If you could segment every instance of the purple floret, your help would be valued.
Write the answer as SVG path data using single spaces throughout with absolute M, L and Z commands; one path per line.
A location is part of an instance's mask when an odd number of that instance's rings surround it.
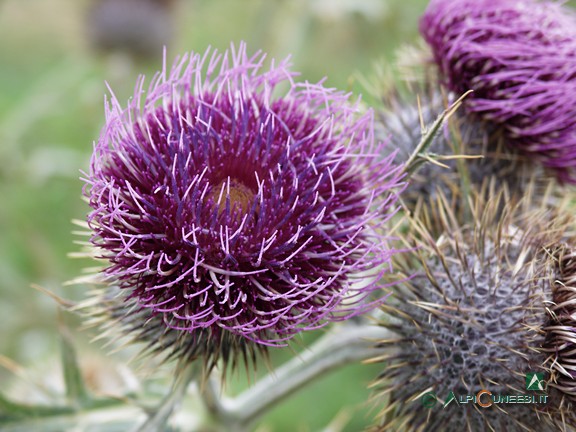
M 149 311 L 150 317 L 181 333 L 212 335 L 220 340 L 225 333 L 263 345 L 279 345 L 300 331 L 311 329 L 364 312 L 380 302 L 382 296 L 371 296 L 378 288 L 379 275 L 389 270 L 390 257 L 398 251 L 389 248 L 384 223 L 394 214 L 403 172 L 392 164 L 393 155 L 382 159 L 381 144 L 374 141 L 372 113 L 358 114 L 358 106 L 349 104 L 349 96 L 318 84 L 296 83 L 286 60 L 265 70 L 263 53 L 248 57 L 244 44 L 223 53 L 214 51 L 182 57 L 155 77 L 145 93 L 142 78 L 138 81 L 134 97 L 124 109 L 113 96 L 107 107 L 106 125 L 94 150 L 86 192 L 92 211 L 87 219 L 93 232 L 91 241 L 109 263 L 104 272 L 109 283 L 121 287 L 127 303 L 138 305 L 136 312 Z
M 444 76 L 447 85 L 452 91 L 461 94 L 471 89 L 475 91 L 465 101 L 465 109 L 504 128 L 509 143 L 522 152 L 532 156 L 556 172 L 560 181 L 576 184 L 576 14 L 559 3 L 530 0 L 432 0 L 420 23 L 421 33 L 432 48 L 435 60 Z

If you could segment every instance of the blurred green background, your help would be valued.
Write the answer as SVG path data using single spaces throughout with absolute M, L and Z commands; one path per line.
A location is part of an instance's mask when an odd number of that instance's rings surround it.
M 88 170 L 93 141 L 97 139 L 104 120 L 103 101 L 107 80 L 121 102 L 130 97 L 137 75 L 144 72 L 149 77 L 161 67 L 161 49 L 146 58 L 94 48 L 87 31 L 94 23 L 93 1 L 85 0 L 0 0 L 0 390 L 11 378 L 5 367 L 9 358 L 42 376 L 57 373 L 58 317 L 56 302 L 30 287 L 38 284 L 66 298 L 78 300 L 86 295 L 87 287 L 62 285 L 79 274 L 88 263 L 68 258 L 67 254 L 78 250 L 71 220 L 85 218 L 88 208 L 81 198 L 80 170 Z M 302 73 L 301 78 L 315 82 L 327 75 L 327 85 L 359 93 L 361 87 L 353 77 L 359 72 L 370 75 L 378 62 L 392 61 L 396 49 L 417 39 L 417 23 L 427 0 L 184 0 L 165 3 L 171 8 L 173 38 L 168 44 L 168 61 L 178 54 L 192 50 L 203 52 L 208 45 L 220 49 L 228 48 L 230 42 L 246 41 L 251 52 L 261 48 L 277 59 L 292 54 L 294 69 Z M 320 430 L 340 414 L 346 431 L 359 431 L 369 420 L 366 386 L 380 367 L 355 366 L 321 380 L 274 411 L 259 430 L 296 431 Z M 105 351 L 82 344 L 81 360 L 103 355 Z M 82 341 L 89 339 L 94 332 L 75 332 Z M 290 353 L 278 354 L 285 359 Z

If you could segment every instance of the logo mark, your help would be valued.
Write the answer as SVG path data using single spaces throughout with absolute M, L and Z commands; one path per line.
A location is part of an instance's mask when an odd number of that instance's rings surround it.
M 493 403 L 492 397 L 492 393 L 489 390 L 483 389 L 477 393 L 476 397 L 476 401 L 479 406 L 483 408 L 485 408 L 490 407 Z M 486 394 L 489 398 L 483 402 L 482 403 L 481 397 Z
M 452 401 L 456 401 L 456 405 L 459 405 L 457 398 L 453 391 L 450 391 L 449 395 L 446 398 L 444 402 L 443 408 L 446 408 Z
M 437 397 L 435 393 L 433 392 L 429 392 L 424 394 L 423 394 L 420 399 L 422 405 L 426 408 L 431 408 L 435 405 L 437 401 Z
M 545 382 L 544 377 L 544 373 L 540 372 L 541 373 L 526 373 L 526 389 L 534 391 L 544 391 Z

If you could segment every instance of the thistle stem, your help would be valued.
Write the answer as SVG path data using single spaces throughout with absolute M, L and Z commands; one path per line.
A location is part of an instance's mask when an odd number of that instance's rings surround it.
M 300 389 L 314 380 L 342 366 L 371 358 L 383 353 L 384 349 L 375 347 L 374 340 L 390 338 L 392 334 L 388 329 L 371 325 L 354 325 L 346 324 L 334 328 L 302 353 L 259 381 L 234 399 L 219 398 L 213 385 L 207 385 L 204 396 L 206 405 L 216 420 L 225 430 L 238 432 L 247 430 L 250 426 L 271 408 Z

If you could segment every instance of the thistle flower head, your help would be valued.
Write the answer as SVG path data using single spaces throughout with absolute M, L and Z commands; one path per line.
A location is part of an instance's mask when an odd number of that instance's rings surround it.
M 104 271 L 106 282 L 115 288 L 104 297 L 110 312 L 122 322 L 125 328 L 157 348 L 172 347 L 193 357 L 202 355 L 216 359 L 221 352 L 281 345 L 301 331 L 318 328 L 332 321 L 345 319 L 375 306 L 369 297 L 377 289 L 377 279 L 395 251 L 388 247 L 383 223 L 392 215 L 402 173 L 390 161 L 379 156 L 382 145 L 374 141 L 371 112 L 359 116 L 357 106 L 349 103 L 348 96 L 319 84 L 297 83 L 285 60 L 265 71 L 261 52 L 249 57 L 243 44 L 221 54 L 215 51 L 183 57 L 157 75 L 144 96 L 143 78 L 138 83 L 134 97 L 125 109 L 113 98 L 107 109 L 106 125 L 94 151 L 86 191 L 92 210 L 87 221 L 93 233 L 90 241 L 108 265 Z
M 500 194 L 486 201 L 477 198 L 473 210 L 477 223 L 473 226 L 458 226 L 451 211 L 440 203 L 436 213 L 443 217 L 414 224 L 412 238 L 419 250 L 401 264 L 411 274 L 420 269 L 413 279 L 399 287 L 382 307 L 385 314 L 382 324 L 398 335 L 382 342 L 392 352 L 374 361 L 386 361 L 386 367 L 375 384 L 390 400 L 382 414 L 382 430 L 397 430 L 402 423 L 409 431 L 432 430 L 456 431 L 498 430 L 517 431 L 556 431 L 576 424 L 574 412 L 576 321 L 572 306 L 576 298 L 573 256 L 565 242 L 573 220 L 545 208 L 527 211 L 524 205 L 503 207 Z M 495 396 L 526 394 L 525 375 L 530 372 L 543 372 L 547 383 L 547 404 L 498 404 L 485 408 L 473 403 L 442 406 L 452 392 L 456 395 L 477 395 L 483 388 Z M 438 399 L 437 406 L 428 409 L 422 406 L 422 396 L 434 393 Z M 443 230 L 443 235 L 432 234 Z
M 576 15 L 559 3 L 531 0 L 432 0 L 420 23 L 421 33 L 432 48 L 435 60 L 449 89 L 460 95 L 472 88 L 473 92 L 464 103 L 467 110 L 503 129 L 509 144 L 540 161 L 555 172 L 561 181 L 576 183 L 576 105 L 573 100 L 576 93 Z

